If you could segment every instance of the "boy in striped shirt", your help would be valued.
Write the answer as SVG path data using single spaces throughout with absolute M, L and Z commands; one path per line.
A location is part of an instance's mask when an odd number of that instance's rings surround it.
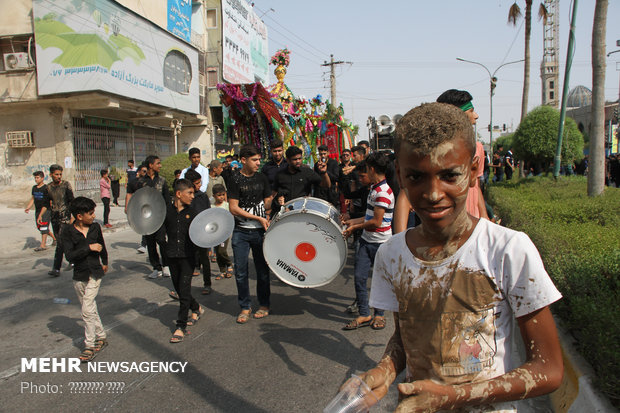
M 356 168 L 361 185 L 371 185 L 370 192 L 368 196 L 366 213 L 365 217 L 353 219 L 346 221 L 347 228 L 344 232 L 345 238 L 358 229 L 363 229 L 358 250 L 356 254 L 354 276 L 355 281 L 356 299 L 358 304 L 359 316 L 343 327 L 344 330 L 353 330 L 361 327 L 370 326 L 374 329 L 379 330 L 385 327 L 384 311 L 380 309 L 374 309 L 374 319 L 370 314 L 368 290 L 367 285 L 368 275 L 373 266 L 376 253 L 381 244 L 389 240 L 392 234 L 391 224 L 395 199 L 392 190 L 387 183 L 385 176 L 389 163 L 388 157 L 381 153 L 372 153 L 361 163 Z

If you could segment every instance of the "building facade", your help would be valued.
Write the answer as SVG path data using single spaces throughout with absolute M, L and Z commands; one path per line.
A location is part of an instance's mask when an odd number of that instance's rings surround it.
M 176 0 L 149 3 L 148 11 L 141 0 L 91 0 L 87 2 L 73 2 L 69 0 L 16 0 L 0 14 L 0 126 L 0 149 L 5 154 L 0 161 L 0 186 L 31 184 L 33 171 L 46 170 L 55 162 L 65 168 L 64 177 L 80 192 L 98 192 L 99 169 L 114 167 L 124 170 L 129 158 L 141 163 L 147 155 L 155 154 L 163 158 L 193 146 L 201 147 L 205 160 L 209 160 L 213 152 L 211 123 L 206 94 L 206 64 L 207 34 L 205 29 L 206 9 L 202 1 Z

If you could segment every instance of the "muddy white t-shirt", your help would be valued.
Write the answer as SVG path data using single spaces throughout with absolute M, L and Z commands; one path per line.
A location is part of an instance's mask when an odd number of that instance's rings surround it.
M 404 232 L 397 234 L 379 248 L 375 260 L 369 306 L 399 313 L 401 335 L 407 357 L 407 375 L 410 380 L 433 379 L 450 384 L 481 381 L 499 376 L 515 368 L 511 362 L 511 334 L 516 317 L 524 316 L 557 301 L 561 296 L 546 272 L 537 249 L 526 234 L 508 229 L 481 218 L 468 240 L 452 256 L 440 261 L 428 262 L 416 258 L 407 247 Z M 468 409 L 464 411 L 513 411 L 517 403 L 509 402 Z

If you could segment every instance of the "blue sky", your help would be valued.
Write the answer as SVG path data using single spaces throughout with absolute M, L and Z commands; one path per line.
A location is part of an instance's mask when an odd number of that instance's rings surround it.
M 286 0 L 254 0 L 255 10 L 268 26 L 270 53 L 286 46 L 291 50 L 291 63 L 285 81 L 295 95 L 310 97 L 320 94 L 327 99 L 330 95 L 328 68 L 320 66 L 333 53 L 335 59 L 350 62 L 337 67 L 337 103 L 343 102 L 346 117 L 360 126 L 360 138 L 367 138 L 366 120 L 370 116 L 402 114 L 423 102 L 434 101 L 439 94 L 449 88 L 466 89 L 473 95 L 475 108 L 479 114 L 478 131 L 484 141 L 488 141 L 489 105 L 489 76 L 482 67 L 457 61 L 456 57 L 481 62 L 493 72 L 502 63 L 523 59 L 524 43 L 524 26 L 520 20 L 515 27 L 507 23 L 508 11 L 513 2 L 500 0 L 373 1 L 359 0 L 342 0 L 302 2 Z M 502 67 L 497 74 L 498 82 L 493 102 L 493 124 L 517 128 L 520 117 L 523 73 L 523 63 Z M 576 50 L 569 84 L 571 88 L 581 84 L 591 89 L 591 38 L 595 0 L 583 0 L 579 2 L 576 23 Z M 540 65 L 543 47 L 542 22 L 537 19 L 538 2 L 534 2 L 531 47 L 529 110 L 541 104 Z M 560 4 L 560 83 L 563 84 L 568 35 L 572 2 L 563 0 Z M 613 0 L 609 2 L 607 28 L 607 52 L 620 49 L 615 43 L 620 37 L 620 1 Z M 605 91 L 607 100 L 618 100 L 620 52 L 607 58 L 606 86 Z M 524 0 L 518 0 L 519 5 L 524 8 Z

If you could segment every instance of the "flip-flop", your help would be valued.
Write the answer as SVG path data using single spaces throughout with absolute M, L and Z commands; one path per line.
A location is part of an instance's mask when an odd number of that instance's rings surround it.
M 187 322 L 187 326 L 192 326 L 196 325 L 198 321 L 205 312 L 205 311 L 204 307 L 200 306 L 198 311 L 196 312 L 192 312 L 192 315 L 196 314 L 197 316 L 197 318 L 190 317 Z
M 236 322 L 239 324 L 244 324 L 248 322 L 250 318 L 251 312 L 251 311 L 247 313 L 240 313 L 237 317 Z
M 259 309 L 253 316 L 254 319 L 262 319 L 267 317 L 270 313 L 268 309 Z
M 168 295 L 172 298 L 176 300 L 179 300 L 179 298 L 178 294 L 174 291 L 169 291 L 169 294 Z
M 386 324 L 386 322 L 385 317 L 381 316 L 375 316 L 371 324 L 371 328 L 375 330 L 381 330 L 385 328 Z
M 97 353 L 95 349 L 93 348 L 85 348 L 80 355 L 79 358 L 82 363 L 86 363 L 92 360 L 96 357 Z
M 372 319 L 370 320 L 359 323 L 358 323 L 356 318 L 349 323 L 343 327 L 342 326 L 342 330 L 353 330 L 358 329 L 364 327 L 370 326 L 372 322 Z

